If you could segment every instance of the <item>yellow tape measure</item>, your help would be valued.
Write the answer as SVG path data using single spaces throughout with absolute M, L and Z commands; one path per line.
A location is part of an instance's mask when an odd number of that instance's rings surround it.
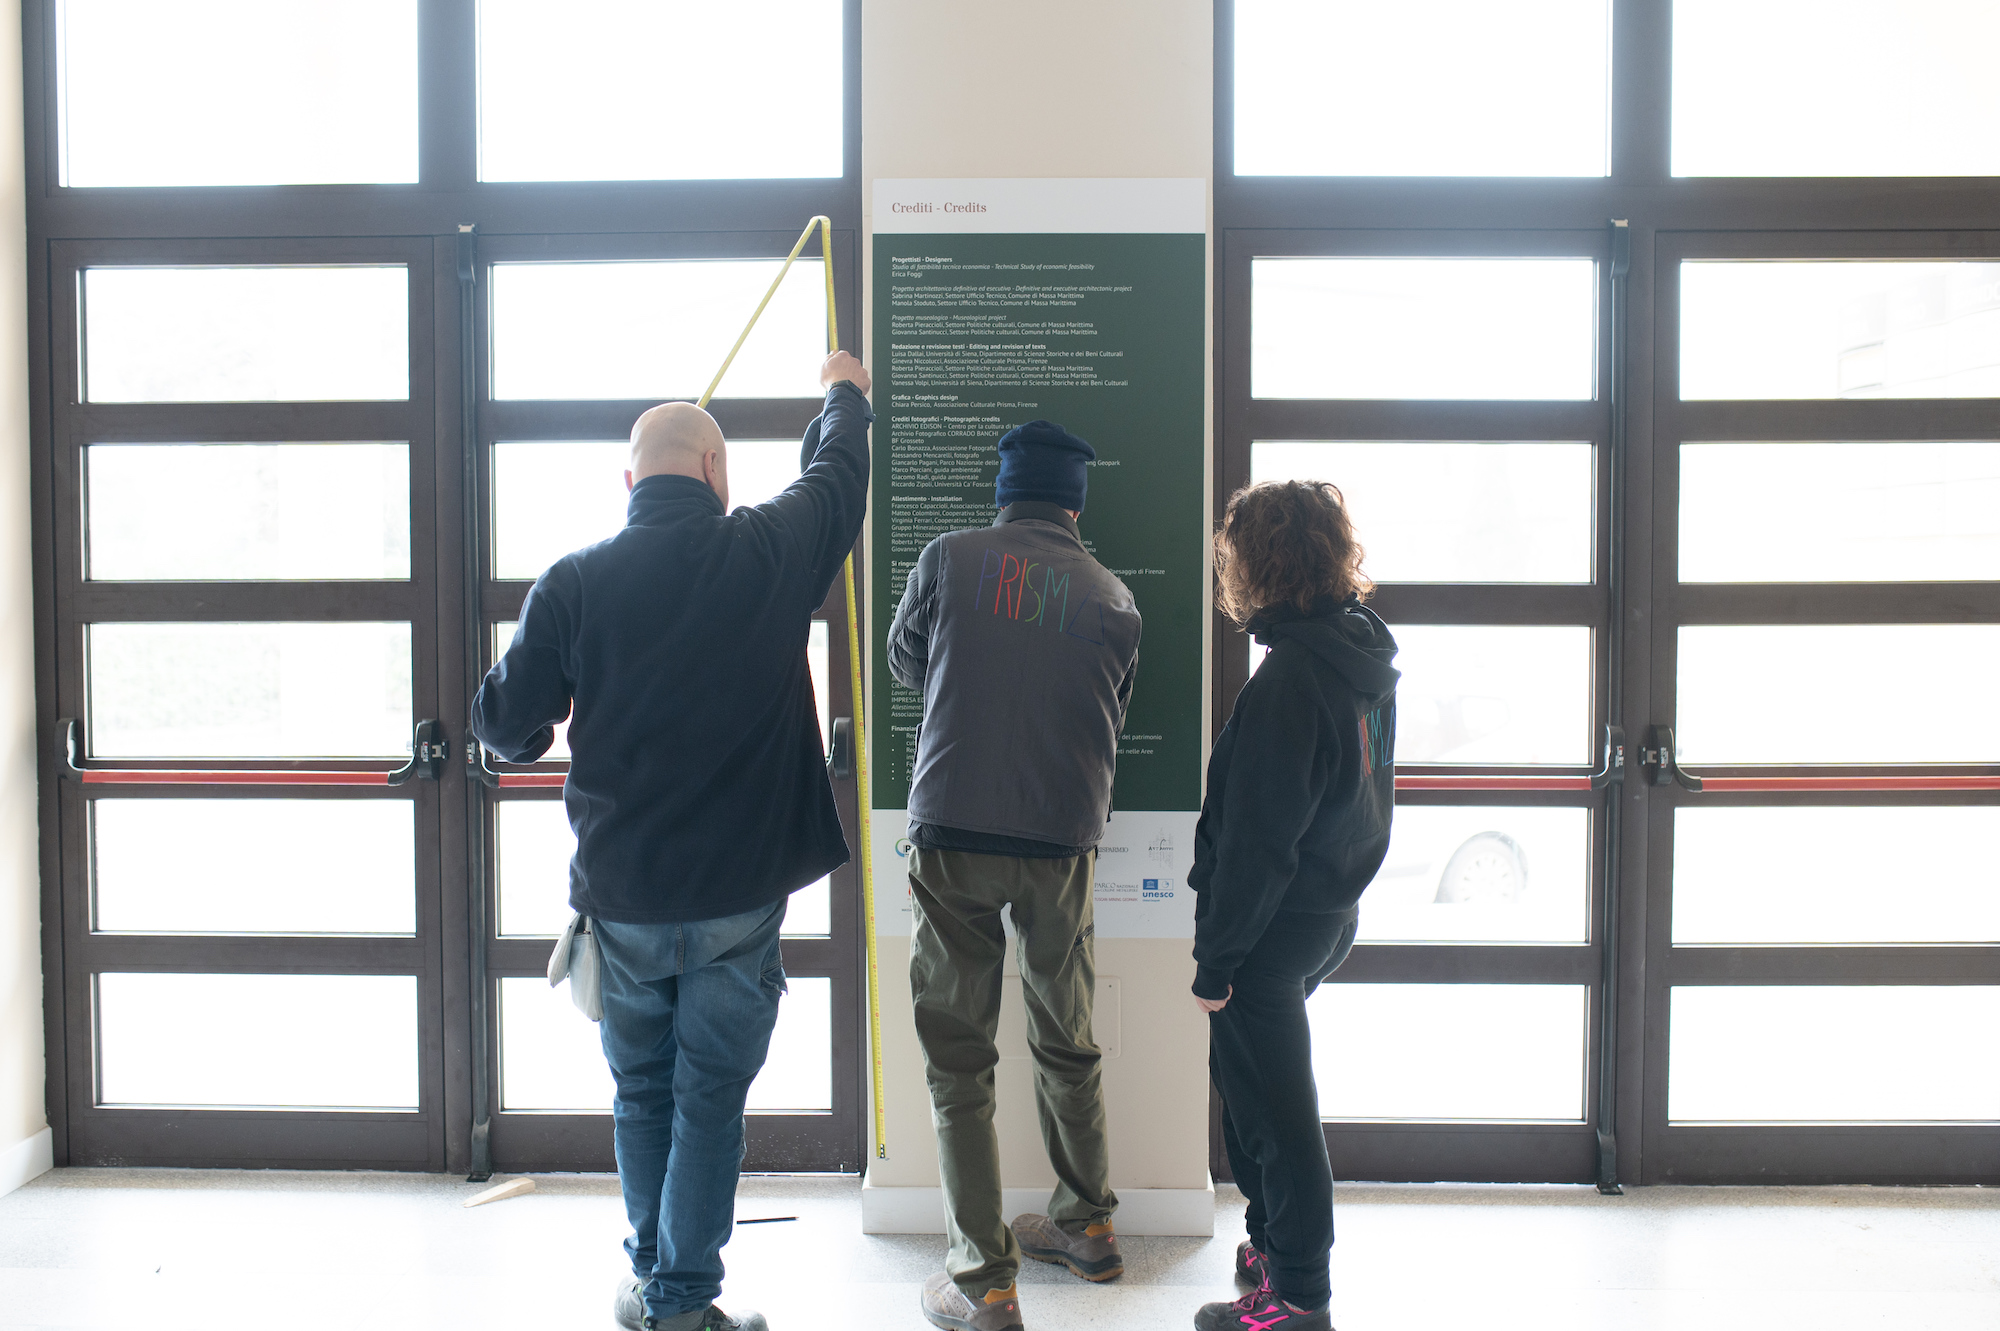
M 875 895 L 873 889 L 871 803 L 862 678 L 861 638 L 853 557 L 851 553 L 843 566 L 849 665 L 854 727 L 860 843 L 857 856 L 862 898 L 869 1027 L 875 1158 L 886 1159 L 886 1132 Z M 818 227 L 820 234 L 826 294 L 828 352 L 839 350 L 831 251 L 831 222 L 827 216 L 816 216 L 808 223 L 742 331 L 696 404 L 704 408 L 795 260 Z

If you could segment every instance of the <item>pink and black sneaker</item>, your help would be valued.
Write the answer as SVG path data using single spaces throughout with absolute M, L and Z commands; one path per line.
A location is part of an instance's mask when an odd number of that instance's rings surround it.
M 1193 1319 L 1197 1331 L 1333 1331 L 1328 1307 L 1313 1311 L 1301 1311 L 1284 1302 L 1267 1288 L 1260 1288 L 1232 1302 L 1209 1303 L 1200 1308 Z
M 1247 1238 L 1237 1245 L 1235 1257 L 1235 1276 L 1238 1281 L 1257 1289 L 1268 1289 L 1270 1285 L 1270 1275 L 1269 1258 Z

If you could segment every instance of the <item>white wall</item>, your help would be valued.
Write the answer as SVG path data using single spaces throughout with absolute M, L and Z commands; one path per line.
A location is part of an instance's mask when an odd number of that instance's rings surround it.
M 0 636 L 0 1194 L 48 1167 L 49 1139 L 46 1131 L 40 931 L 29 472 L 25 204 L 20 0 L 0 0 L 0 624 L 7 628 Z
M 863 207 L 869 209 L 876 177 L 1212 177 L 1212 4 L 1207 0 L 1130 0 L 1118 5 L 1029 0 L 994 7 L 960 0 L 865 0 L 863 8 Z M 1114 1184 L 1127 1204 L 1119 1222 L 1128 1233 L 1148 1229 L 1142 1213 L 1207 1215 L 1205 1206 L 1146 1207 L 1141 1191 L 1207 1189 L 1207 1029 L 1187 990 L 1193 973 L 1188 941 L 1098 939 L 1098 973 L 1122 981 L 1122 1051 L 1103 1065 Z M 872 1164 L 868 1182 L 873 1189 L 935 1189 L 938 1181 L 930 1108 L 910 1013 L 906 939 L 883 939 L 881 981 L 889 1159 Z M 997 1074 L 1003 1179 L 1009 1189 L 1053 1186 L 1035 1122 L 1028 1061 L 1005 1060 Z M 900 896 L 902 883 L 879 883 L 884 901 Z M 878 1202 L 869 1209 L 877 1218 L 898 1209 Z

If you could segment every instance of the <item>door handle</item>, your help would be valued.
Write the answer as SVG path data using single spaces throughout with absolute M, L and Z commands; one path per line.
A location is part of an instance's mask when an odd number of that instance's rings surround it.
M 854 736 L 853 719 L 847 715 L 832 719 L 832 738 L 827 760 L 828 774 L 835 779 L 846 780 L 854 777 Z

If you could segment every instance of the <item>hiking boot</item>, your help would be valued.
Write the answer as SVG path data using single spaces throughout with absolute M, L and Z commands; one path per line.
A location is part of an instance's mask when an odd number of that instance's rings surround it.
M 629 1331 L 768 1331 L 768 1323 L 760 1314 L 748 1310 L 733 1318 L 712 1304 L 705 1310 L 695 1310 L 664 1318 L 648 1318 L 643 1299 L 644 1282 L 632 1277 L 619 1287 L 614 1304 L 614 1316 L 619 1326 Z
M 1333 1331 L 1329 1308 L 1306 1313 L 1297 1311 L 1265 1289 L 1258 1289 L 1232 1302 L 1218 1302 L 1203 1305 L 1194 1316 L 1195 1331 Z
M 947 1273 L 940 1272 L 926 1279 L 920 1295 L 920 1309 L 928 1321 L 945 1331 L 1004 1331 L 1022 1326 L 1016 1286 L 987 1292 L 979 1303 L 969 1299 Z
M 1080 1232 L 1070 1232 L 1043 1214 L 1023 1214 L 1011 1223 L 1023 1254 L 1043 1262 L 1064 1265 L 1074 1274 L 1088 1281 L 1105 1282 L 1122 1275 L 1124 1268 L 1110 1221 L 1091 1224 Z
M 1235 1259 L 1235 1275 L 1238 1281 L 1245 1283 L 1256 1289 L 1268 1289 L 1270 1285 L 1270 1273 L 1269 1258 L 1250 1241 L 1246 1239 L 1237 1245 Z

